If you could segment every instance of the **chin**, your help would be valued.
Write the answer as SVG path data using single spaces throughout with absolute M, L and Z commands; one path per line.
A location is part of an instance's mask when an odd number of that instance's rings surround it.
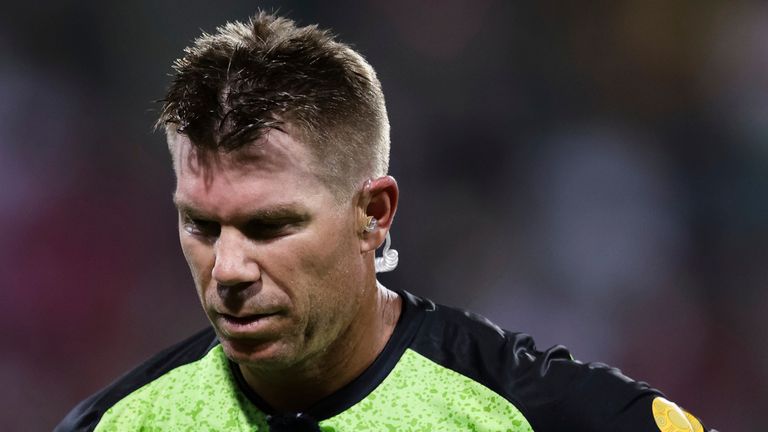
M 292 358 L 285 346 L 281 341 L 269 341 L 233 340 L 219 338 L 225 354 L 229 359 L 238 364 L 246 366 L 253 366 L 259 368 L 285 366 L 293 363 Z

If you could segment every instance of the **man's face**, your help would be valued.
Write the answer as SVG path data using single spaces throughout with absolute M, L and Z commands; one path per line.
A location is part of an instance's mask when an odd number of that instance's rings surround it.
M 350 202 L 341 204 L 313 172 L 313 160 L 306 146 L 295 138 L 288 128 L 288 133 L 272 130 L 254 144 L 230 153 L 210 153 L 203 163 L 187 137 L 174 134 L 170 136 L 177 182 L 174 200 L 179 210 L 179 233 L 181 246 L 192 273 L 202 305 L 218 336 L 226 354 L 237 363 L 259 367 L 286 367 L 312 361 L 313 357 L 326 351 L 334 342 L 342 343 L 358 312 L 364 289 L 363 262 L 359 241 L 356 207 Z

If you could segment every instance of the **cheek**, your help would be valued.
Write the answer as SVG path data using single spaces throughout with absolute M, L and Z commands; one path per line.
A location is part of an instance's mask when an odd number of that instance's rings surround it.
M 313 280 L 307 281 L 315 288 L 310 294 L 315 301 L 327 304 L 345 301 L 346 296 L 357 286 L 361 283 L 356 276 L 360 257 L 358 252 L 359 248 L 356 242 L 356 238 L 341 230 L 337 230 L 332 234 L 327 234 L 311 250 L 301 255 L 301 267 L 307 269 Z M 336 303 L 337 307 L 342 305 Z
M 348 274 L 353 263 L 355 246 L 348 240 L 349 235 L 334 224 L 324 224 L 323 226 L 286 241 L 270 251 L 270 260 L 262 260 L 262 271 L 267 274 L 292 297 L 306 308 L 314 308 L 318 303 L 322 304 L 334 300 L 338 291 L 344 291 L 343 283 L 349 284 L 342 275 Z
M 207 284 L 211 273 L 213 258 L 212 248 L 192 239 L 185 238 L 185 233 L 180 232 L 180 245 L 199 293 Z

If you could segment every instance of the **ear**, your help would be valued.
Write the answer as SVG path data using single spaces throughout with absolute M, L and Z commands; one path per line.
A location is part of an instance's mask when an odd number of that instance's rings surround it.
M 359 225 L 361 243 L 361 252 L 373 251 L 382 245 L 392 224 L 398 203 L 399 189 L 396 180 L 389 175 L 375 179 L 369 180 L 365 185 L 360 196 L 359 207 L 362 220 Z M 375 228 L 370 232 L 364 229 L 369 217 L 376 218 Z

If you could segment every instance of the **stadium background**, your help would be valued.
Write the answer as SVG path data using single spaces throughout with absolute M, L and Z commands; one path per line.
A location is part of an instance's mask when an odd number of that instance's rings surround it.
M 541 347 L 565 343 L 580 360 L 609 362 L 637 379 L 646 380 L 721 430 L 759 431 L 768 403 L 768 198 L 768 6 L 759 2 L 630 0 L 590 2 L 459 0 L 436 2 L 382 0 L 322 2 L 94 1 L 16 1 L 4 5 L 0 20 L 0 220 L 0 293 L 2 338 L 0 420 L 3 430 L 49 430 L 74 404 L 143 359 L 205 324 L 177 243 L 171 195 L 173 180 L 162 135 L 150 132 L 172 63 L 194 36 L 229 19 L 245 19 L 259 6 L 279 10 L 304 24 L 319 22 L 363 52 L 379 73 L 387 97 L 392 126 L 392 171 L 403 191 L 393 236 L 402 265 L 381 279 L 386 284 L 480 312 L 505 327 L 533 334 Z

